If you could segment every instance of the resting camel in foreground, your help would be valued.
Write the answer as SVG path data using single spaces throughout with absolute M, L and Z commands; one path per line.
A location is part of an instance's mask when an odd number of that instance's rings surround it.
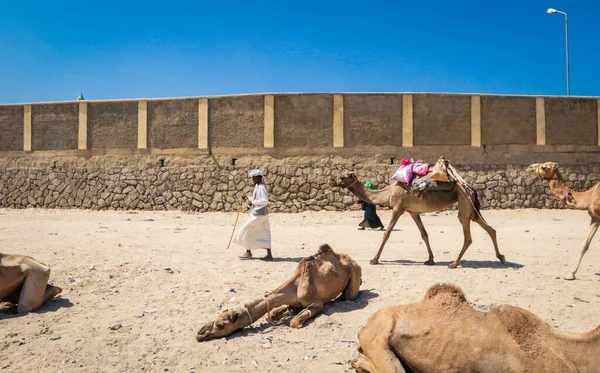
M 309 319 L 319 314 L 322 310 L 325 304 L 336 298 L 351 301 L 357 298 L 362 281 L 361 276 L 361 267 L 351 258 L 345 254 L 335 253 L 328 244 L 323 244 L 315 255 L 303 258 L 298 265 L 294 273 L 282 286 L 247 304 L 242 308 L 234 310 L 226 310 L 222 313 L 212 322 L 207 323 L 199 329 L 196 340 L 200 342 L 229 335 L 236 331 L 252 324 L 266 314 L 268 319 L 276 321 L 299 311 L 291 321 L 290 326 L 294 328 L 300 328 Z
M 428 260 L 423 264 L 428 265 L 434 265 L 434 256 L 429 243 L 428 234 L 420 218 L 420 213 L 437 212 L 458 202 L 458 218 L 463 228 L 464 242 L 461 250 L 456 260 L 447 267 L 456 268 L 467 249 L 472 243 L 470 224 L 472 220 L 480 225 L 488 234 L 492 240 L 497 258 L 504 264 L 506 258 L 500 253 L 497 243 L 495 230 L 482 218 L 478 198 L 475 190 L 460 192 L 458 182 L 450 191 L 427 191 L 421 198 L 408 192 L 399 185 L 393 184 L 378 190 L 371 190 L 367 188 L 358 179 L 355 174 L 349 171 L 343 171 L 334 182 L 337 186 L 349 189 L 358 198 L 371 204 L 387 206 L 392 208 L 392 216 L 378 251 L 374 258 L 370 262 L 370 264 L 378 264 L 384 247 L 396 223 L 401 215 L 407 211 L 416 224 L 425 243 L 429 256 Z
M 384 308 L 372 315 L 359 333 L 359 356 L 350 363 L 359 372 L 381 373 L 385 372 L 444 373 L 472 372 L 485 373 L 563 373 L 567 372 L 596 373 L 600 370 L 600 327 L 584 334 L 568 333 L 555 329 L 529 311 L 510 305 L 490 305 L 486 310 L 478 310 L 468 303 L 461 289 L 451 284 L 437 284 L 428 289 L 424 298 L 418 303 Z
M 48 284 L 50 272 L 50 268 L 30 257 L 22 255 L 18 255 L 4 254 L 0 253 L 0 313 L 5 312 L 12 312 L 16 311 L 20 313 L 33 311 L 39 308 L 43 303 L 61 293 L 63 289 Z
M 564 277 L 565 280 L 574 280 L 580 265 L 583 257 L 589 248 L 591 241 L 596 233 L 600 224 L 600 191 L 598 188 L 599 183 L 595 184 L 591 189 L 581 192 L 574 191 L 565 185 L 563 178 L 558 169 L 558 164 L 553 162 L 548 162 L 539 164 L 532 164 L 526 169 L 530 175 L 538 177 L 548 182 L 550 188 L 555 196 L 562 201 L 567 208 L 579 210 L 586 210 L 591 217 L 590 230 L 586 239 L 582 244 L 580 253 L 577 262 L 569 272 Z

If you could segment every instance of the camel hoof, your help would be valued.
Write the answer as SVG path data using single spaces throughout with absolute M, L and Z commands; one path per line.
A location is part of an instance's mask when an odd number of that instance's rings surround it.
M 9 302 L 0 302 L 0 313 L 15 314 L 17 313 L 17 305 L 13 303 Z
M 566 274 L 568 275 L 564 276 L 564 280 L 566 280 L 571 281 L 576 279 L 574 275 L 575 274 Z
M 503 255 L 501 255 L 497 258 L 502 262 L 500 263 L 505 264 L 506 262 L 505 260 L 505 256 Z
M 298 329 L 302 327 L 302 323 L 292 320 L 290 323 L 290 327 Z
M 424 261 L 424 265 L 432 266 L 436 263 L 432 260 L 429 260 L 425 262 Z
M 47 286 L 47 290 L 45 291 L 50 291 L 49 294 L 49 299 L 57 296 L 63 292 L 62 288 L 56 286 L 48 285 Z
M 373 259 L 368 262 L 372 265 L 376 265 L 380 263 L 378 261 L 377 259 Z
M 454 262 L 450 264 L 449 263 L 448 268 L 453 269 L 457 268 L 459 264 L 458 262 Z

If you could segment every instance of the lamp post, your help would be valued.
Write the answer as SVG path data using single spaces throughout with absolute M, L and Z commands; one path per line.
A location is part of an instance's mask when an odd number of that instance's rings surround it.
M 570 83 L 569 62 L 568 40 L 568 18 L 567 13 L 551 8 L 550 7 L 547 11 L 548 14 L 552 14 L 559 13 L 564 15 L 565 17 L 565 26 L 566 48 L 566 67 L 567 87 L 567 95 L 570 96 Z

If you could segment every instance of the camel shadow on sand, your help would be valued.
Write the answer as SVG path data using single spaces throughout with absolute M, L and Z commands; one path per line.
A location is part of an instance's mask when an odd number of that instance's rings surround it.
M 360 290 L 358 297 L 355 301 L 347 301 L 335 300 L 325 305 L 322 313 L 308 320 L 304 323 L 303 328 L 308 327 L 316 320 L 323 315 L 330 316 L 337 313 L 342 313 L 349 312 L 361 309 L 367 306 L 370 300 L 379 296 L 379 294 L 370 289 L 366 290 Z M 268 334 L 276 328 L 279 327 L 290 327 L 291 316 L 283 319 L 276 323 L 264 321 L 259 325 L 247 327 L 234 333 L 224 338 L 228 339 L 257 334 Z
M 467 260 L 463 259 L 459 267 L 457 268 L 467 268 L 478 269 L 482 268 L 503 269 L 507 268 L 516 269 L 520 269 L 525 266 L 519 263 L 509 262 L 508 261 L 504 264 L 503 264 L 497 260 L 485 260 L 481 261 L 475 260 Z M 420 265 L 426 267 L 430 267 L 425 265 L 423 261 L 401 260 L 380 260 L 380 264 L 385 265 L 402 265 L 413 266 Z M 436 261 L 434 266 L 444 266 L 446 267 L 454 261 Z
M 240 260 L 249 261 L 261 261 L 266 263 L 285 262 L 293 262 L 298 263 L 305 257 L 274 257 L 273 260 L 269 261 L 262 259 L 262 257 L 252 257 L 254 258 L 242 259 Z
M 36 310 L 31 312 L 35 314 L 41 314 L 50 312 L 54 312 L 62 308 L 69 308 L 73 306 L 73 303 L 67 298 L 58 297 L 44 303 L 41 307 Z M 15 312 L 11 312 L 7 313 L 0 313 L 0 320 L 10 319 L 26 315 L 26 313 L 19 314 Z

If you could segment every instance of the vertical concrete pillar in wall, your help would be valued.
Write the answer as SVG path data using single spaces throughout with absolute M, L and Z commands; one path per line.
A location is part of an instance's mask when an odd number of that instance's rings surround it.
M 24 145 L 24 151 L 32 151 L 32 109 L 31 105 L 25 105 L 24 108 Z
M 264 148 L 274 148 L 274 95 L 265 95 L 264 98 Z
M 597 102 L 597 112 L 598 130 L 598 144 L 600 147 L 600 99 L 598 99 Z
M 480 96 L 472 96 L 471 99 L 471 146 L 476 147 L 481 147 L 481 103 Z
M 409 94 L 402 96 L 402 134 L 402 147 L 413 147 L 413 99 L 412 101 L 413 96 Z
M 344 116 L 343 112 L 344 108 L 343 103 L 343 95 L 339 94 L 335 94 L 333 97 L 333 147 L 344 147 Z
M 139 101 L 138 104 L 138 149 L 147 149 L 147 101 Z
M 208 117 L 208 98 L 200 98 L 198 104 L 198 149 L 208 149 L 208 134 L 209 130 Z
M 536 145 L 546 145 L 545 107 L 544 98 L 542 97 L 537 97 L 536 100 Z
M 81 102 L 79 105 L 78 140 L 78 150 L 87 150 L 87 140 L 88 134 L 87 136 L 88 130 L 87 107 L 87 103 Z

